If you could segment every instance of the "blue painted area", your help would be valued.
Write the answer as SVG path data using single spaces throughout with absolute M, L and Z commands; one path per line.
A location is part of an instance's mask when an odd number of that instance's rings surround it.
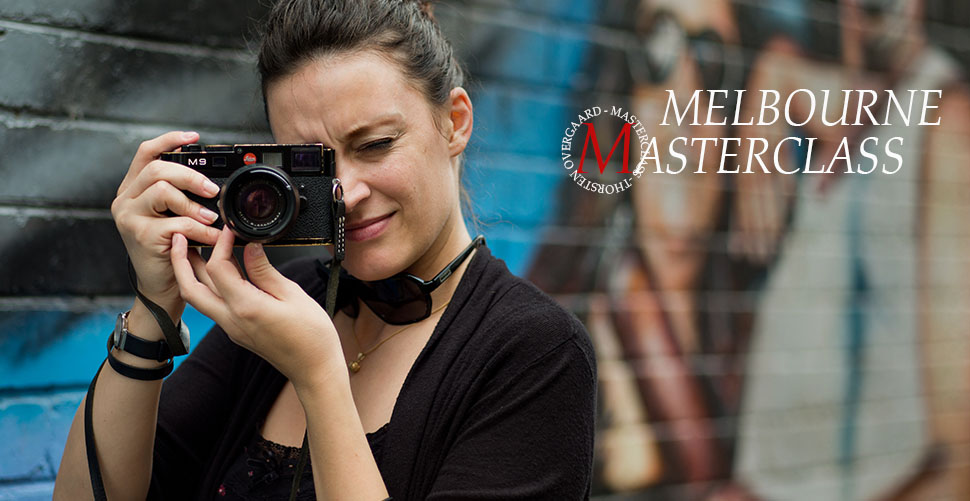
M 489 225 L 509 226 L 509 230 L 488 228 L 486 235 L 517 242 L 500 252 L 493 246 L 497 255 L 507 260 L 513 273 L 522 275 L 539 241 L 540 228 L 554 220 L 559 209 L 558 190 L 567 175 L 561 166 L 559 157 L 560 145 L 567 125 L 581 110 L 569 104 L 571 98 L 568 92 L 553 90 L 540 95 L 498 85 L 476 94 L 476 138 L 469 153 L 465 182 L 469 190 L 477 217 Z M 528 238 L 511 238 L 505 231 L 529 234 Z
M 0 482 L 14 480 L 39 480 L 50 479 L 54 477 L 74 414 L 83 396 L 83 391 L 73 391 L 52 394 L 48 393 L 28 396 L 17 396 L 0 399 L 0 436 L 5 437 L 0 443 Z
M 107 335 L 113 327 L 117 311 L 105 310 L 81 313 L 57 311 L 0 312 L 0 334 L 4 348 L 0 363 L 0 383 L 9 396 L 0 399 L 0 452 L 0 482 L 45 480 L 54 477 L 74 414 L 91 379 L 104 359 Z M 24 485 L 17 483 L 10 487 L 0 487 L 0 499 L 49 499 L 51 486 L 46 483 Z M 190 306 L 183 315 L 183 320 L 194 334 L 193 346 L 197 345 L 214 323 Z M 51 393 L 50 387 L 76 387 L 71 391 Z M 49 331 L 59 326 L 69 326 L 63 333 Z M 46 343 L 33 344 L 26 341 L 48 339 Z
M 500 229 L 489 233 L 489 246 L 495 256 L 503 259 L 511 272 L 519 276 L 524 276 L 528 271 L 533 251 L 539 243 L 541 237 L 533 232 L 531 237 L 522 238 L 522 231 Z
M 43 482 L 35 482 L 5 486 L 0 487 L 0 501 L 48 501 L 52 498 L 54 486 L 53 480 Z
M 500 78 L 504 81 L 513 81 L 541 85 L 557 85 L 562 83 L 551 81 L 549 69 L 551 60 L 549 56 L 557 40 L 550 36 L 549 30 L 537 30 L 535 26 L 528 29 L 516 27 L 503 26 L 499 27 L 490 27 L 489 34 L 490 50 L 479 59 L 475 69 L 478 78 Z
M 474 202 L 475 215 L 483 224 L 482 232 L 487 236 L 494 254 L 504 259 L 513 273 L 524 274 L 539 240 L 539 228 L 551 221 L 559 210 L 557 191 L 565 175 L 559 165 L 559 146 L 569 121 L 578 110 L 571 90 L 591 51 L 591 45 L 581 25 L 562 26 L 555 18 L 588 23 L 595 19 L 596 2 L 584 0 L 565 2 L 532 0 L 518 4 L 519 8 L 547 19 L 529 27 L 500 26 L 494 43 L 480 58 L 476 69 L 485 80 L 483 87 L 473 93 L 476 118 L 474 140 L 469 150 L 465 183 Z M 515 82 L 524 84 L 526 88 L 513 86 Z
M 472 164 L 466 174 L 466 185 L 473 199 L 474 210 L 479 219 L 488 223 L 505 222 L 524 227 L 542 226 L 556 210 L 555 190 L 559 182 L 566 178 L 567 174 L 556 162 L 541 158 L 495 156 L 488 159 L 495 167 L 479 167 Z
M 544 92 L 552 89 L 571 90 L 576 71 L 584 64 L 592 45 L 580 28 L 574 27 L 563 27 L 549 23 L 541 22 L 527 27 L 509 26 L 490 26 L 488 51 L 476 58 L 474 68 L 477 79 L 487 80 L 494 79 L 502 82 L 541 86 Z
M 4 453 L 0 455 L 0 468 L 3 478 L 12 479 L 38 479 L 51 478 L 53 471 L 45 455 L 45 449 L 36 446 L 40 437 L 46 438 L 48 422 L 44 407 L 33 402 L 14 402 L 0 407 L 0 432 L 5 437 L 0 448 Z
M 569 119 L 574 113 L 573 107 L 567 104 L 569 96 L 566 91 L 550 91 L 542 94 L 501 85 L 487 86 L 473 95 L 476 122 L 469 158 L 479 151 L 536 155 L 555 159 Z
M 0 352 L 0 389 L 19 389 L 54 386 L 86 386 L 105 358 L 107 337 L 113 328 L 118 310 L 106 310 L 78 313 L 52 311 L 0 312 L 0 342 L 3 348 Z M 211 327 L 213 322 L 193 308 L 188 306 L 182 318 L 193 334 L 193 347 Z M 36 346 L 31 341 L 41 339 L 50 339 L 47 343 Z M 68 326 L 66 330 L 50 331 L 59 326 Z
M 595 21 L 596 12 L 595 8 L 597 3 L 590 0 L 574 0 L 570 1 L 554 0 L 520 0 L 515 4 L 519 8 L 528 11 L 543 14 L 550 17 L 563 19 L 578 22 L 590 23 Z
M 548 75 L 549 79 L 558 83 L 558 85 L 567 89 L 572 89 L 581 83 L 581 70 L 587 66 L 588 60 L 594 49 L 593 44 L 587 37 L 585 32 L 577 31 L 575 29 L 557 28 L 555 36 L 555 41 L 549 54 Z M 572 104 L 573 100 L 563 101 L 567 104 Z

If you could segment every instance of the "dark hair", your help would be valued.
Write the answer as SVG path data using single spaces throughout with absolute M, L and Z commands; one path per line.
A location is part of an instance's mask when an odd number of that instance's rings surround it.
M 430 1 L 414 0 L 279 0 L 271 9 L 262 26 L 258 63 L 265 106 L 267 88 L 269 84 L 296 71 L 302 65 L 314 58 L 351 51 L 375 50 L 395 60 L 408 78 L 434 107 L 445 105 L 453 88 L 465 85 L 465 75 L 450 45 L 441 32 L 434 18 Z M 474 226 L 479 226 L 465 184 L 459 183 L 459 195 L 464 214 L 470 217 Z M 463 168 L 463 157 L 458 169 Z
M 258 61 L 264 98 L 267 86 L 274 81 L 295 71 L 303 64 L 314 58 L 348 51 L 375 50 L 390 57 L 399 64 L 405 74 L 424 94 L 430 103 L 441 106 L 445 104 L 452 89 L 464 84 L 465 76 L 453 53 L 452 47 L 442 34 L 432 15 L 430 2 L 413 0 L 280 0 L 272 7 L 263 25 Z

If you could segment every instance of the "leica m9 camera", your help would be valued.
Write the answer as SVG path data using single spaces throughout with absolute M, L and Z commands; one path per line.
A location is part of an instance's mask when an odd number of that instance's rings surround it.
M 212 225 L 219 228 L 228 225 L 237 237 L 236 244 L 243 245 L 248 242 L 256 242 L 274 246 L 321 245 L 333 243 L 332 198 L 335 169 L 334 151 L 319 144 L 255 144 L 213 145 L 192 144 L 181 147 L 180 151 L 162 153 L 161 159 L 187 166 L 203 174 L 220 187 L 220 194 L 214 198 L 204 198 L 186 191 L 189 198 L 220 215 Z M 189 245 L 203 245 L 191 241 Z

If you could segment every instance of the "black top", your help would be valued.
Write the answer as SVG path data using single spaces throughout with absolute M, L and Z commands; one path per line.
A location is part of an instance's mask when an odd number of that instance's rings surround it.
M 592 470 L 595 400 L 595 358 L 588 335 L 580 322 L 531 284 L 511 274 L 484 246 L 474 255 L 453 297 L 404 382 L 387 426 L 367 436 L 389 494 L 395 499 L 576 499 L 588 497 Z M 251 459 L 252 446 L 273 447 L 259 441 L 258 430 L 287 380 L 263 359 L 236 345 L 216 326 L 163 385 L 159 410 L 150 500 L 220 499 L 234 476 L 233 464 Z M 280 269 L 322 304 L 326 285 L 313 261 L 303 258 Z M 287 486 L 277 492 L 285 500 L 290 482 L 278 482 Z

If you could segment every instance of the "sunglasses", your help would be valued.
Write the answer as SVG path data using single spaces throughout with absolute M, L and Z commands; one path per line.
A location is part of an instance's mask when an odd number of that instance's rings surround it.
M 432 310 L 432 302 L 431 293 L 446 281 L 476 248 L 485 244 L 484 236 L 478 235 L 465 250 L 443 269 L 432 280 L 426 281 L 409 273 L 401 273 L 385 279 L 374 281 L 362 281 L 346 273 L 341 274 L 338 292 L 338 307 L 349 316 L 356 318 L 359 313 L 359 303 L 353 299 L 359 299 L 385 323 L 393 325 L 404 325 L 420 321 L 429 317 Z M 326 267 L 318 261 L 320 274 L 326 272 Z

